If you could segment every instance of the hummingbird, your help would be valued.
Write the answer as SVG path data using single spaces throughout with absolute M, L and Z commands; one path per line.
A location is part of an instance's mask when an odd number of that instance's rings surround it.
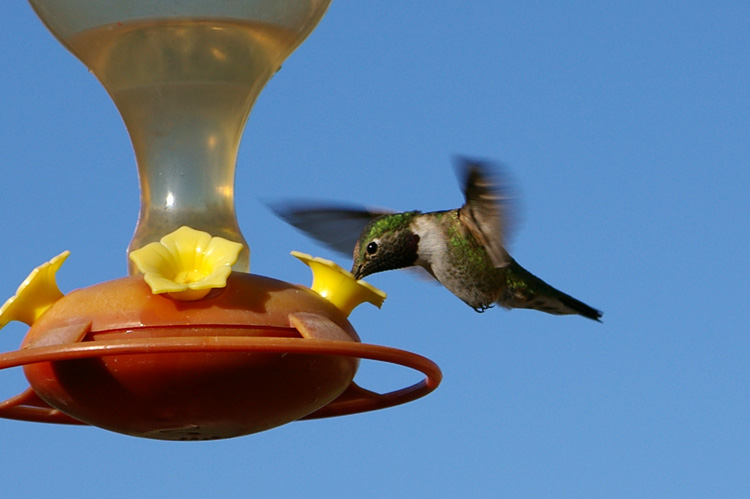
M 603 313 L 554 288 L 525 269 L 511 257 L 505 247 L 510 226 L 511 198 L 508 186 L 491 163 L 460 158 L 456 169 L 462 179 L 465 204 L 458 209 L 428 212 L 415 211 L 399 212 L 348 205 L 297 202 L 271 205 L 271 209 L 288 223 L 337 252 L 353 254 L 352 274 L 358 280 L 375 273 L 410 267 L 421 267 L 456 296 L 479 313 L 498 304 L 507 309 L 518 308 L 533 309 L 556 315 L 577 314 L 599 322 Z

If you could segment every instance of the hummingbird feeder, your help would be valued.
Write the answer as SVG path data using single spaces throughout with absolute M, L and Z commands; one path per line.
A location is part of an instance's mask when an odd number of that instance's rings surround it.
M 0 353 L 0 369 L 22 367 L 30 386 L 21 393 L 0 403 L 0 417 L 37 422 L 92 425 L 129 435 L 166 440 L 200 440 L 235 437 L 262 431 L 293 421 L 357 413 L 403 404 L 428 394 L 441 382 L 441 371 L 432 361 L 416 354 L 389 347 L 362 343 L 347 316 L 361 302 L 381 305 L 386 295 L 329 261 L 292 252 L 313 270 L 311 288 L 249 273 L 249 248 L 237 224 L 234 203 L 234 176 L 238 146 L 247 117 L 261 89 L 289 55 L 315 29 L 331 0 L 158 0 L 143 3 L 124 0 L 29 0 L 37 14 L 57 39 L 92 71 L 109 93 L 124 120 L 135 151 L 141 189 L 141 207 L 135 233 L 129 247 L 128 276 L 62 294 L 54 277 L 68 255 L 66 251 L 35 269 L 0 309 L 0 327 L 15 319 L 31 326 L 17 351 Z M 353 382 L 361 359 L 395 363 L 424 373 L 423 381 L 396 391 L 375 394 Z

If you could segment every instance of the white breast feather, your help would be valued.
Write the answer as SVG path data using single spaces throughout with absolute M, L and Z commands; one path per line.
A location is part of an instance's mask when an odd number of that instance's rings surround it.
M 421 217 L 414 220 L 412 230 L 419 236 L 418 251 L 418 258 L 415 264 L 425 267 L 431 273 L 439 279 L 445 275 L 443 267 L 445 260 L 442 256 L 446 250 L 445 243 L 441 233 L 427 220 Z

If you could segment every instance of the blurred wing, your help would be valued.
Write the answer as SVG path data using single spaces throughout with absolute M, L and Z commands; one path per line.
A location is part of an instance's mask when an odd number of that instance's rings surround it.
M 510 261 L 510 257 L 505 249 L 510 223 L 511 202 L 510 189 L 506 179 L 498 173 L 497 169 L 484 162 L 460 158 L 457 167 L 458 172 L 463 182 L 464 194 L 466 201 L 459 211 L 459 215 L 466 226 L 479 242 L 486 247 L 495 267 L 505 267 Z
M 380 209 L 369 209 L 356 205 L 296 201 L 268 204 L 269 208 L 278 216 L 310 237 L 330 248 L 350 258 L 356 243 L 366 225 L 379 216 L 393 212 Z

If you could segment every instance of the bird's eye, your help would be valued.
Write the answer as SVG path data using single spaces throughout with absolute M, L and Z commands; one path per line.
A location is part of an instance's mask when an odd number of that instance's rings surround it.
M 375 241 L 371 242 L 367 245 L 366 250 L 369 255 L 372 255 L 376 253 L 378 249 L 378 245 Z

